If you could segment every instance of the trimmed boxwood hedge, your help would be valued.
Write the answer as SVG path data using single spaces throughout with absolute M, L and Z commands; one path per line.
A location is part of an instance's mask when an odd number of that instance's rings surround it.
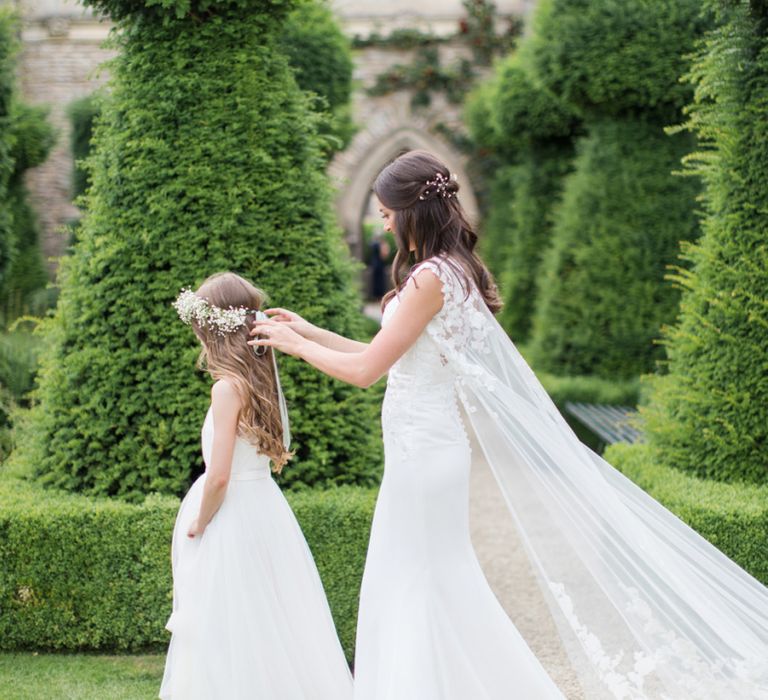
M 578 402 L 627 406 L 636 406 L 640 398 L 641 388 L 641 382 L 639 378 L 623 380 L 608 380 L 593 376 L 574 375 L 570 376 L 560 376 L 542 372 L 537 370 L 536 375 L 550 397 L 561 410 L 566 402 Z
M 491 179 L 487 210 L 482 229 L 481 251 L 498 281 L 505 304 L 498 320 L 516 341 L 524 340 L 528 335 L 536 288 L 535 282 L 542 253 L 549 241 L 552 223 L 550 213 L 561 192 L 563 178 L 570 170 L 573 157 L 573 140 L 579 129 L 579 119 L 576 113 L 534 79 L 527 57 L 528 39 L 524 39 L 519 49 L 497 65 L 492 76 L 476 90 L 467 102 L 466 119 L 473 141 L 496 161 Z
M 663 351 L 652 342 L 660 333 L 661 325 L 675 318 L 680 292 L 665 279 L 669 266 L 677 261 L 681 240 L 691 240 L 699 234 L 694 208 L 698 184 L 691 178 L 676 177 L 671 173 L 694 145 L 688 135 L 667 136 L 660 125 L 635 118 L 610 118 L 591 123 L 588 136 L 580 142 L 574 172 L 566 179 L 562 202 L 557 209 L 551 242 L 540 267 L 531 339 L 532 360 L 537 368 L 557 374 L 592 374 L 606 378 L 629 378 L 651 370 Z
M 662 464 L 659 451 L 647 444 L 615 444 L 606 449 L 605 458 L 652 496 L 760 581 L 768 585 L 768 485 L 729 484 L 698 478 Z
M 537 9 L 527 51 L 536 80 L 583 116 L 587 133 L 578 145 L 574 171 L 566 177 L 562 202 L 555 213 L 551 242 L 541 266 L 531 336 L 535 366 L 559 374 L 594 374 L 608 378 L 627 378 L 652 369 L 661 352 L 653 345 L 662 325 L 675 319 L 679 292 L 663 280 L 667 266 L 677 260 L 680 241 L 692 240 L 699 234 L 694 209 L 698 186 L 693 180 L 672 176 L 682 158 L 696 146 L 691 135 L 664 136 L 664 127 L 681 119 L 680 110 L 693 91 L 679 79 L 688 67 L 688 57 L 712 20 L 697 0 L 544 0 Z
M 529 52 L 535 73 L 549 89 L 567 103 L 584 112 L 604 116 L 653 115 L 663 123 L 677 118 L 680 108 L 688 102 L 691 90 L 678 79 L 688 68 L 688 54 L 693 50 L 696 41 L 711 24 L 711 18 L 699 0 L 540 0 L 533 22 Z
M 170 541 L 179 502 L 175 498 L 155 495 L 136 505 L 111 499 L 91 498 L 46 490 L 18 479 L 0 478 L 0 649 L 4 650 L 107 651 L 132 651 L 163 648 L 170 636 L 164 627 L 171 610 L 172 592 Z M 290 492 L 287 496 L 315 557 L 347 658 L 352 660 L 359 590 L 375 496 L 374 490 L 343 486 L 337 489 Z

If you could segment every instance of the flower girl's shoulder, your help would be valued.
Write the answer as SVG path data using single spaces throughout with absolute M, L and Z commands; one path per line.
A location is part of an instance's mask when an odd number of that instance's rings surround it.
M 211 388 L 211 400 L 213 405 L 218 405 L 223 407 L 227 406 L 233 408 L 239 408 L 241 404 L 241 397 L 234 383 L 226 378 L 223 378 L 216 381 Z

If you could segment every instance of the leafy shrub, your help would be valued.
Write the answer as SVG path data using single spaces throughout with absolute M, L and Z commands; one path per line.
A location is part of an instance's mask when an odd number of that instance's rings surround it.
M 497 64 L 493 76 L 473 94 L 467 105 L 466 116 L 473 138 L 479 146 L 492 152 L 498 162 L 490 186 L 489 204 L 484 223 L 481 250 L 498 280 L 505 304 L 499 319 L 512 338 L 523 341 L 528 335 L 535 294 L 535 283 L 542 251 L 548 243 L 551 231 L 551 209 L 559 196 L 564 176 L 570 169 L 573 155 L 572 142 L 580 126 L 576 113 L 535 80 L 527 60 L 529 40 L 524 39 L 519 51 Z
M 349 107 L 353 66 L 350 42 L 342 30 L 326 0 L 302 0 L 288 17 L 281 35 L 281 50 L 287 55 L 297 82 L 302 89 L 315 93 L 321 98 L 318 108 L 322 111 L 327 110 L 328 123 L 323 123 L 321 131 L 330 137 L 329 153 L 343 149 L 355 134 Z
M 531 37 L 530 56 L 536 74 L 545 86 L 567 103 L 592 114 L 624 116 L 640 113 L 647 115 L 652 113 L 662 121 L 677 118 L 678 111 L 690 98 L 690 88 L 678 80 L 687 69 L 686 57 L 694 48 L 696 40 L 712 22 L 703 11 L 700 0 L 549 0 L 543 0 L 535 16 Z
M 768 223 L 768 122 L 765 118 L 765 106 L 768 99 L 768 39 L 765 34 L 768 11 L 762 3 L 736 3 L 723 26 L 712 34 L 699 54 L 690 77 L 697 88 L 688 126 L 698 134 L 705 149 L 689 159 L 690 166 L 704 178 L 703 235 L 698 245 L 687 247 L 686 256 L 693 268 L 679 271 L 673 279 L 684 289 L 679 320 L 663 334 L 668 357 L 668 374 L 653 380 L 651 397 L 643 410 L 650 442 L 660 451 L 666 464 L 699 475 L 725 480 L 768 484 L 768 363 L 768 243 L 766 239 Z
M 671 172 L 693 145 L 688 136 L 667 137 L 660 126 L 631 118 L 626 120 L 606 119 L 591 124 L 589 135 L 580 143 L 573 173 L 566 180 L 562 203 L 556 212 L 552 243 L 540 268 L 539 289 L 531 339 L 532 360 L 537 368 L 557 374 L 593 374 L 607 378 L 629 378 L 652 369 L 661 349 L 653 345 L 663 323 L 675 317 L 679 295 L 665 279 L 666 267 L 676 261 L 680 240 L 695 238 L 697 230 L 694 208 L 697 185 L 693 180 L 674 176 Z
M 559 376 L 537 371 L 537 377 L 549 395 L 557 406 L 561 407 L 567 402 L 577 402 L 629 406 L 636 406 L 641 396 L 641 385 L 639 378 L 624 380 L 608 380 L 593 376 Z
M 43 327 L 51 349 L 43 356 L 34 411 L 21 435 L 18 459 L 37 472 L 44 481 L 63 488 L 139 500 L 149 492 L 181 493 L 200 464 L 199 431 L 208 400 L 207 380 L 193 372 L 198 349 L 192 332 L 178 321 L 170 305 L 182 285 L 195 285 L 212 272 L 228 269 L 245 274 L 270 293 L 273 303 L 289 306 L 326 327 L 353 337 L 361 332 L 360 304 L 351 280 L 351 264 L 334 220 L 314 116 L 275 42 L 281 27 L 281 13 L 261 11 L 271 5 L 210 4 L 203 14 L 174 19 L 156 7 L 143 13 L 130 3 L 107 2 L 121 16 L 141 16 L 118 37 L 120 52 L 110 65 L 111 93 L 96 127 L 85 215 L 72 256 L 61 263 L 61 293 L 55 317 Z M 285 391 L 290 405 L 296 459 L 283 478 L 285 484 L 375 483 L 381 448 L 375 431 L 377 410 L 363 392 L 326 377 L 293 358 L 281 358 Z
M 538 292 L 537 281 L 543 256 L 551 242 L 554 208 L 560 198 L 565 177 L 573 168 L 573 153 L 570 144 L 555 144 L 546 147 L 542 145 L 531 149 L 517 164 L 499 172 L 492 194 L 494 205 L 488 215 L 488 229 L 503 231 L 506 238 L 499 282 L 505 302 L 498 320 L 513 339 L 526 340 L 530 335 L 532 316 Z M 506 202 L 503 193 L 506 188 L 509 192 Z
M 38 649 L 64 651 L 134 651 L 165 646 L 170 635 L 163 629 L 171 610 L 172 588 L 169 544 L 179 502 L 169 497 L 151 496 L 142 505 L 44 491 L 33 485 L 5 477 L 0 480 L 0 559 L 4 563 L 0 583 L 0 650 Z M 359 589 L 374 501 L 374 491 L 346 487 L 288 494 L 288 498 L 303 529 L 318 566 L 347 658 L 352 660 Z
M 51 297 L 45 290 L 48 276 L 39 242 L 37 217 L 28 203 L 28 194 L 24 181 L 26 171 L 43 163 L 47 158 L 54 143 L 54 131 L 47 119 L 47 108 L 31 106 L 15 101 L 11 111 L 11 127 L 14 143 L 11 153 L 13 160 L 13 170 L 8 184 L 7 205 L 12 215 L 13 245 L 10 261 L 0 291 L 0 312 L 6 324 L 24 314 L 43 314 L 50 305 Z
M 71 124 L 71 139 L 70 146 L 74 161 L 73 172 L 73 198 L 77 198 L 84 193 L 88 185 L 88 173 L 83 163 L 89 154 L 95 122 L 101 110 L 97 94 L 91 94 L 73 101 L 68 108 L 68 114 Z
M 0 10 L 0 325 L 5 326 L 24 313 L 45 311 L 47 295 L 40 292 L 47 282 L 47 274 L 39 245 L 36 219 L 27 202 L 27 193 L 24 183 L 25 171 L 44 162 L 53 145 L 55 133 L 46 118 L 47 109 L 37 106 L 29 106 L 19 101 L 15 85 L 16 17 L 5 10 Z
M 768 487 L 739 484 L 728 484 L 694 477 L 662 464 L 657 450 L 646 444 L 617 444 L 609 447 L 604 455 L 607 460 L 729 557 L 763 583 L 768 585 L 768 551 L 765 544 L 768 539 Z

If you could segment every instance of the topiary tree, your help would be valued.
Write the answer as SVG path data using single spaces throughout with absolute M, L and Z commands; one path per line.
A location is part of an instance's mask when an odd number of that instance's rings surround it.
M 150 491 L 180 493 L 201 465 L 199 431 L 208 400 L 207 379 L 194 372 L 197 344 L 170 305 L 182 285 L 195 285 L 212 272 L 228 269 L 245 274 L 270 293 L 272 302 L 293 307 L 311 319 L 346 334 L 357 335 L 362 325 L 348 258 L 333 220 L 315 116 L 277 44 L 289 3 L 275 1 L 142 3 L 135 0 L 98 0 L 93 6 L 110 13 L 117 24 L 119 54 L 110 64 L 110 95 L 96 125 L 85 214 L 71 257 L 61 264 L 61 293 L 56 313 L 45 329 L 51 348 L 42 361 L 36 405 L 26 424 L 18 457 L 45 482 L 68 489 L 139 499 Z M 296 460 L 283 479 L 286 484 L 368 483 L 376 479 L 380 459 L 374 407 L 362 392 L 332 380 L 290 358 L 281 358 L 286 395 L 290 404 Z
M 353 65 L 350 42 L 343 32 L 326 0 L 302 0 L 288 16 L 281 37 L 281 49 L 287 55 L 299 86 L 303 89 L 314 93 L 321 98 L 317 106 L 321 112 L 327 112 L 328 121 L 323 123 L 321 132 L 329 137 L 326 148 L 329 155 L 346 147 L 355 132 L 349 107 L 351 94 Z
M 609 378 L 628 377 L 652 369 L 655 354 L 649 342 L 658 334 L 661 323 L 673 319 L 679 295 L 663 279 L 665 267 L 675 260 L 681 240 L 695 237 L 695 186 L 671 174 L 693 142 L 684 137 L 666 138 L 662 128 L 677 119 L 691 88 L 679 83 L 689 54 L 708 23 L 697 0 L 546 0 L 537 16 L 531 40 L 530 59 L 540 82 L 584 115 L 587 132 L 572 173 L 568 178 L 561 210 L 557 212 L 546 267 L 542 267 L 531 339 L 532 359 L 537 367 L 558 373 L 581 372 Z
M 691 0 L 542 0 L 534 17 L 529 50 L 534 71 L 544 84 L 564 101 L 588 113 L 595 112 L 603 116 L 656 115 L 663 123 L 679 118 L 679 109 L 690 100 L 691 89 L 679 79 L 688 67 L 687 56 L 703 33 L 711 24 L 711 16 L 703 11 L 702 3 Z
M 662 462 L 697 475 L 723 480 L 768 484 L 768 373 L 766 363 L 768 353 L 768 208 L 768 122 L 765 117 L 768 100 L 768 9 L 764 3 L 741 1 L 724 13 L 724 24 L 707 39 L 688 78 L 697 86 L 688 124 L 706 148 L 688 162 L 704 180 L 703 236 L 697 245 L 687 246 L 686 255 L 692 266 L 690 270 L 679 270 L 674 279 L 684 288 L 678 323 L 664 330 L 668 374 L 653 378 L 649 401 L 641 408 L 649 441 Z
M 497 65 L 494 75 L 473 96 L 468 104 L 467 119 L 474 140 L 482 147 L 493 153 L 498 163 L 491 181 L 488 212 L 483 227 L 482 250 L 500 284 L 505 304 L 498 318 L 509 334 L 519 342 L 528 336 L 535 292 L 535 282 L 542 252 L 548 244 L 551 230 L 551 210 L 560 193 L 563 178 L 570 169 L 573 156 L 573 139 L 579 128 L 579 118 L 575 112 L 532 78 L 528 57 L 528 40 L 524 39 L 519 50 Z
M 573 175 L 567 177 L 562 202 L 555 213 L 554 236 L 539 272 L 539 287 L 530 350 L 536 368 L 559 375 L 590 374 L 606 378 L 631 378 L 649 369 L 660 356 L 660 348 L 652 343 L 661 324 L 675 317 L 679 296 L 664 278 L 668 265 L 675 261 L 681 240 L 696 237 L 697 222 L 692 212 L 698 185 L 690 178 L 673 177 L 670 173 L 694 144 L 684 134 L 669 138 L 654 121 L 647 123 L 635 118 L 605 120 L 592 122 L 589 135 L 580 142 Z

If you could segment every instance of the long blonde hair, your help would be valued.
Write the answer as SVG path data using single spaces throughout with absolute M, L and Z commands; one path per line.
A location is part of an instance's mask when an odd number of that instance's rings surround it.
M 272 460 L 272 471 L 279 473 L 292 455 L 283 445 L 283 427 L 279 407 L 276 379 L 273 367 L 273 349 L 269 347 L 263 355 L 257 355 L 247 343 L 252 326 L 250 322 L 230 333 L 220 334 L 216 330 L 192 320 L 192 326 L 203 347 L 198 363 L 199 367 L 209 372 L 215 380 L 226 379 L 232 382 L 241 398 L 242 404 L 238 420 L 238 433 Z M 202 283 L 195 293 L 212 305 L 222 309 L 243 307 L 251 311 L 259 311 L 266 300 L 265 293 L 245 279 L 231 272 L 213 274 Z

